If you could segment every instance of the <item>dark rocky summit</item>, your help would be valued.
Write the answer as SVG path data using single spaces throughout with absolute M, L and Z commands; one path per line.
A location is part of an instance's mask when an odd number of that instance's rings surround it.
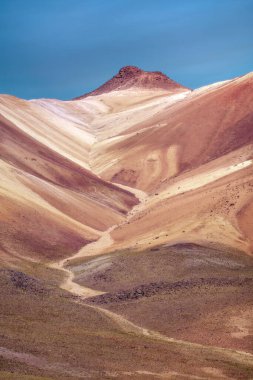
M 148 72 L 141 69 L 135 66 L 126 66 L 121 68 L 117 74 L 111 79 L 95 90 L 87 94 L 81 96 L 75 99 L 81 99 L 87 96 L 100 95 L 98 94 L 106 93 L 117 90 L 122 90 L 130 88 L 159 89 L 170 91 L 168 92 L 182 90 L 187 88 L 179 84 L 161 72 L 158 71 L 154 72 Z

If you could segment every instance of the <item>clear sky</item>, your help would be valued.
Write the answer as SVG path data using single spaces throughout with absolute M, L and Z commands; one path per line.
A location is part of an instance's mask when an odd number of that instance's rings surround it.
M 123 65 L 135 65 L 149 71 L 162 71 L 172 78 L 192 88 L 241 75 L 253 70 L 253 0 L 0 0 L 0 93 L 8 93 L 25 98 L 51 97 L 65 99 L 80 95 L 97 87 L 115 74 Z

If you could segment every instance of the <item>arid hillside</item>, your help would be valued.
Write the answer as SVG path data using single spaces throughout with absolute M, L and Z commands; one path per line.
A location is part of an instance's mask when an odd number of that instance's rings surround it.
M 191 91 L 160 72 L 146 72 L 134 66 L 125 66 L 110 80 L 95 90 L 71 100 L 44 99 L 22 100 L 10 95 L 0 95 L 0 227 L 0 270 L 2 314 L 0 356 L 0 378 L 29 380 L 68 379 L 158 379 L 235 379 L 252 380 L 253 374 L 253 73 Z

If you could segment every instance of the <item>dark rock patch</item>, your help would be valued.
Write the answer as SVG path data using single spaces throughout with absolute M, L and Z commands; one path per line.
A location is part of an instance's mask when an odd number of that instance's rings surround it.
M 4 274 L 7 278 L 8 280 L 14 287 L 23 291 L 35 294 L 47 294 L 49 293 L 49 289 L 45 287 L 41 281 L 28 275 L 24 273 L 19 271 L 11 270 L 3 269 L 5 270 L 0 270 L 0 273 Z
M 235 287 L 248 286 L 253 284 L 253 278 L 201 278 L 197 279 L 184 280 L 175 282 L 157 282 L 146 284 L 138 285 L 140 286 L 127 290 L 121 290 L 115 293 L 109 293 L 94 297 L 89 298 L 88 302 L 99 304 L 104 304 L 121 302 L 135 300 L 146 297 L 151 297 L 160 294 L 166 294 L 173 293 L 179 291 L 184 291 L 191 290 L 195 288 L 212 287 L 226 287 L 230 286 Z

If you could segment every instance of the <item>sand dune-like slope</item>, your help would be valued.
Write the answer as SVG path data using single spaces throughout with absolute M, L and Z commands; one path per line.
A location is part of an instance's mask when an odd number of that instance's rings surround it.
M 141 213 L 124 226 L 114 230 L 111 236 L 121 246 L 127 247 L 129 242 L 143 246 L 158 243 L 155 239 L 159 236 L 159 242 L 173 241 L 178 239 L 203 240 L 207 244 L 228 244 L 248 252 L 252 252 L 252 226 L 249 215 L 252 201 L 252 161 L 253 131 L 252 127 L 253 109 L 253 75 L 246 76 L 208 86 L 192 91 L 182 88 L 174 90 L 174 93 L 161 93 L 159 88 L 153 98 L 143 98 L 144 94 L 148 95 L 147 89 L 121 89 L 90 96 L 85 99 L 96 98 L 111 107 L 110 111 L 99 118 L 93 124 L 99 136 L 91 151 L 90 158 L 92 169 L 104 179 L 143 190 L 151 194 Z M 208 188 L 212 196 L 206 197 Z M 225 206 L 231 204 L 229 212 Z M 197 202 L 193 203 L 195 193 Z
M 16 170 L 23 187 L 33 192 L 52 208 L 66 216 L 70 222 L 87 229 L 87 240 L 99 237 L 99 232 L 120 223 L 122 217 L 138 202 L 134 195 L 116 186 L 116 183 L 145 191 L 151 195 L 138 217 L 111 234 L 117 243 L 123 239 L 126 246 L 129 241 L 152 239 L 155 233 L 165 234 L 166 240 L 182 238 L 180 230 L 189 231 L 189 240 L 200 227 L 203 232 L 203 239 L 209 241 L 209 229 L 215 228 L 213 240 L 218 242 L 223 239 L 218 230 L 220 225 L 227 224 L 228 243 L 249 251 L 252 243 L 251 238 L 250 212 L 252 202 L 250 189 L 251 183 L 253 132 L 252 128 L 253 78 L 252 74 L 192 91 L 178 84 L 159 72 L 148 73 L 131 66 L 120 70 L 118 74 L 94 92 L 71 101 L 62 101 L 47 99 L 27 101 L 5 95 L 0 98 L 1 128 L 1 157 L 5 164 L 5 170 Z M 221 207 L 215 214 L 213 209 L 211 218 L 208 212 L 225 197 L 229 199 L 237 193 L 243 199 L 231 208 L 228 216 Z M 193 210 L 191 205 L 194 194 L 204 200 L 202 205 L 200 201 Z M 218 189 L 212 198 L 205 196 L 208 187 L 211 193 Z M 226 190 L 226 183 L 236 186 L 234 190 Z M 187 203 L 184 207 L 175 206 L 176 202 Z M 177 216 L 182 222 L 173 223 Z M 191 227 L 179 227 L 182 223 Z M 192 216 L 188 221 L 187 213 Z M 157 212 L 161 206 L 163 212 Z M 160 213 L 157 218 L 153 213 Z M 168 214 L 164 221 L 163 214 Z
M 85 130 L 78 129 L 76 119 L 71 119 L 76 107 L 66 115 L 59 101 L 58 118 L 50 117 L 52 101 L 44 101 L 46 105 L 42 107 L 35 102 L 30 102 L 17 99 L 13 97 L 3 96 L 0 101 L 1 114 L 0 118 L 1 172 L 1 247 L 12 255 L 20 255 L 51 259 L 68 255 L 87 243 L 99 237 L 101 232 L 112 225 L 121 221 L 124 216 L 138 201 L 132 194 L 100 179 L 89 170 L 85 162 L 87 153 L 87 147 L 91 141 Z
M 183 241 L 197 242 L 208 246 L 225 245 L 239 249 L 248 253 L 252 253 L 252 226 L 248 222 L 253 193 L 253 181 L 252 160 L 250 159 L 234 167 L 235 172 L 231 172 L 231 166 L 225 167 L 218 171 L 208 171 L 202 174 L 184 176 L 177 184 L 173 183 L 160 193 L 157 193 L 147 201 L 142 211 L 131 219 L 129 224 L 122 225 L 112 233 L 115 245 L 125 246 L 134 245 L 141 248 L 158 245 L 162 243 L 168 243 L 172 244 Z M 127 245 L 125 243 L 127 235 L 129 240 Z M 218 176 L 223 173 L 222 177 Z
M 186 171 L 190 170 L 248 144 L 252 144 L 253 138 L 252 124 L 253 80 L 253 74 L 247 76 L 190 92 L 184 92 L 172 97 L 165 96 L 160 98 L 158 102 L 154 101 L 142 106 L 142 119 L 138 117 L 138 106 L 132 110 L 134 117 L 124 122 L 129 124 L 121 133 L 121 137 L 96 144 L 95 148 L 97 155 L 95 162 L 95 168 L 103 178 L 112 179 L 117 182 L 136 187 L 147 191 L 151 191 L 158 187 L 162 181 Z M 113 115 L 121 125 L 122 112 Z M 98 156 L 103 157 L 102 161 Z M 174 98 L 175 102 L 170 101 Z

